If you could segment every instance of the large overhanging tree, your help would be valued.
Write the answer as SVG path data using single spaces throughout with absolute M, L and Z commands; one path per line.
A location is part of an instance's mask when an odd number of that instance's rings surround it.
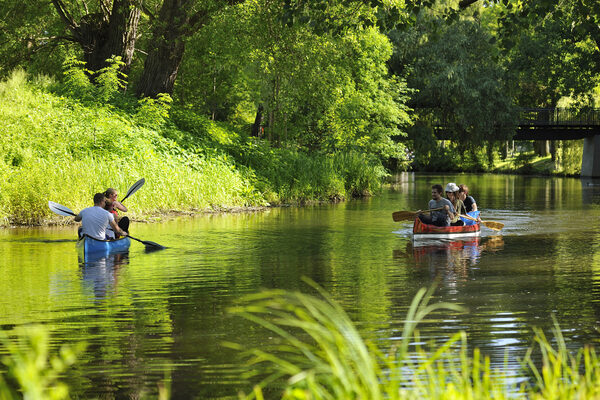
M 92 71 L 97 71 L 106 66 L 106 60 L 114 56 L 119 56 L 123 62 L 123 72 L 127 73 L 132 62 L 137 38 L 138 25 L 140 20 L 142 0 L 113 0 L 112 4 L 102 0 L 89 6 L 85 0 L 78 4 L 61 0 L 50 0 L 56 11 L 70 33 L 65 39 L 77 43 L 82 49 L 87 68 Z
M 139 96 L 149 96 L 153 97 L 160 93 L 172 93 L 174 85 L 183 57 L 187 40 L 210 20 L 211 16 L 220 11 L 227 6 L 242 2 L 244 0 L 214 1 L 182 0 L 163 0 L 158 16 L 153 24 L 151 37 L 148 43 L 148 53 L 137 91 Z

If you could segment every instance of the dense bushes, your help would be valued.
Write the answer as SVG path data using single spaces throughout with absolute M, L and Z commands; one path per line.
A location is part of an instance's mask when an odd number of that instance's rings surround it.
M 76 210 L 90 206 L 92 194 L 113 186 L 122 193 L 141 176 L 146 178 L 147 185 L 128 201 L 133 214 L 141 215 L 170 210 L 189 210 L 284 203 L 337 199 L 349 196 L 369 194 L 377 190 L 385 173 L 379 161 L 358 153 L 340 154 L 308 154 L 297 149 L 274 148 L 264 141 L 247 137 L 222 124 L 218 124 L 184 110 L 175 110 L 168 117 L 169 99 L 137 102 L 115 93 L 114 80 L 107 80 L 114 87 L 110 91 L 88 87 L 80 82 L 81 75 L 60 86 L 44 78 L 29 79 L 23 71 L 15 71 L 0 87 L 0 199 L 3 205 L 0 215 L 2 224 L 38 224 L 52 216 L 47 206 L 47 200 L 56 201 Z M 99 97 L 108 101 L 99 104 Z

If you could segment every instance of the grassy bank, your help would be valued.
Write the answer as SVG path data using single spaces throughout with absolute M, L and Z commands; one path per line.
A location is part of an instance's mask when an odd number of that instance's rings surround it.
M 582 146 L 582 141 L 578 141 L 571 143 L 566 143 L 562 145 L 558 153 L 559 158 L 558 161 L 553 161 L 550 155 L 542 157 L 536 155 L 533 151 L 520 153 L 520 154 L 496 162 L 490 172 L 529 175 L 579 176 L 581 172 Z
M 138 102 L 120 94 L 104 95 L 101 89 L 92 93 L 89 88 L 76 88 L 85 95 L 74 96 L 73 85 L 57 84 L 46 78 L 28 77 L 23 71 L 16 71 L 0 85 L 0 200 L 3 206 L 0 212 L 0 225 L 19 224 L 43 224 L 55 219 L 47 207 L 49 199 L 76 210 L 89 206 L 94 193 L 113 186 L 123 195 L 131 184 L 144 176 L 147 184 L 127 201 L 130 216 L 141 218 L 153 213 L 171 211 L 194 211 L 298 202 L 322 201 L 369 193 L 377 189 L 385 172 L 378 162 L 364 155 L 307 154 L 295 149 L 272 148 L 268 143 L 245 135 L 227 126 L 218 124 L 185 110 L 172 110 L 169 116 L 166 107 L 152 101 Z

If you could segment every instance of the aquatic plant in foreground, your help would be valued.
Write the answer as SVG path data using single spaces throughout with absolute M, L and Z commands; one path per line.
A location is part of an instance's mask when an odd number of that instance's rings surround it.
M 406 316 L 401 340 L 388 351 L 384 351 L 371 342 L 363 340 L 352 322 L 342 308 L 321 289 L 312 283 L 324 299 L 301 293 L 273 290 L 247 296 L 244 300 L 245 305 L 233 308 L 231 312 L 264 327 L 276 335 L 271 346 L 247 350 L 239 344 L 225 343 L 230 347 L 237 349 L 248 357 L 248 372 L 245 376 L 251 381 L 258 381 L 250 394 L 241 397 L 263 399 L 263 390 L 276 391 L 284 399 L 491 399 L 590 399 L 600 397 L 600 362 L 593 348 L 586 346 L 573 355 L 568 351 L 557 323 L 554 328 L 554 336 L 557 344 L 554 348 L 541 330 L 534 329 L 536 346 L 531 347 L 522 361 L 523 376 L 533 376 L 531 380 L 518 385 L 510 384 L 504 375 L 490 366 L 490 359 L 475 348 L 471 357 L 467 352 L 466 333 L 461 331 L 453 335 L 444 344 L 426 349 L 410 344 L 421 342 L 416 326 L 435 310 L 462 310 L 459 306 L 447 303 L 429 304 L 433 291 L 421 289 L 414 298 Z M 534 362 L 533 353 L 541 352 L 541 362 Z

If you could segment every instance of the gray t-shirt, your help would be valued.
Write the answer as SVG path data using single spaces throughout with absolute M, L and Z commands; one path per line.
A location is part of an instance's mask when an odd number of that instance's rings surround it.
M 109 212 L 102 208 L 97 206 L 94 206 L 81 210 L 80 215 L 82 219 L 82 233 L 97 239 L 102 240 L 106 240 L 106 228 L 109 227 L 111 221 L 114 221 L 114 216 Z
M 432 209 L 444 207 L 446 205 L 448 205 L 451 213 L 455 212 L 454 208 L 452 204 L 447 198 L 442 198 L 438 201 L 432 200 L 429 201 L 429 209 Z M 445 220 L 445 225 L 450 225 L 450 218 L 444 209 L 439 211 L 435 211 L 431 212 L 432 221 Z

